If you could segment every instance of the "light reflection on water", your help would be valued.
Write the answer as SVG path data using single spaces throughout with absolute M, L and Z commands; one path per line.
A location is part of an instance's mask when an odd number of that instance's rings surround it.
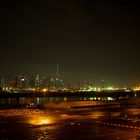
M 105 125 L 94 125 L 94 123 L 96 119 L 100 120 L 100 118 L 104 117 L 108 119 L 108 118 L 113 116 L 115 117 L 120 115 L 122 111 L 117 111 L 113 109 L 109 110 L 108 109 L 104 110 L 88 109 L 83 108 L 85 109 L 80 109 L 62 110 L 58 110 L 38 109 L 18 109 L 0 110 L 0 115 L 2 114 L 6 114 L 8 113 L 12 115 L 13 113 L 20 115 L 20 118 L 24 118 L 23 122 L 32 126 L 30 127 L 25 128 L 27 129 L 26 131 L 31 131 L 30 135 L 27 137 L 31 137 L 33 139 L 52 140 L 57 139 L 57 138 L 62 140 L 66 139 L 71 136 L 71 134 L 75 135 L 82 136 L 77 138 L 81 139 L 86 135 L 82 135 L 82 133 L 76 133 L 72 132 L 77 130 L 75 129 L 80 129 L 76 132 L 80 132 L 80 130 L 83 130 L 82 132 L 90 136 L 92 136 L 93 137 L 88 139 L 94 139 L 98 138 L 99 134 L 102 140 L 106 135 L 106 139 L 109 138 L 111 139 L 110 137 L 112 134 L 112 138 L 116 136 L 122 136 L 132 135 L 131 132 L 126 135 L 119 134 L 118 131 L 124 132 L 124 130 L 128 130 L 123 128 L 122 130 L 120 127 L 113 127 L 114 129 Z M 140 110 L 135 110 L 134 108 L 132 109 L 126 109 L 125 111 L 135 112 L 136 111 L 140 111 Z M 19 130 L 21 130 L 21 126 L 19 124 Z M 136 133 L 134 129 L 133 135 Z M 64 134 L 64 138 L 62 139 L 61 138 Z M 132 139 L 135 136 L 131 136 Z M 23 133 L 25 130 L 23 128 Z M 86 124 L 87 125 L 89 126 L 87 128 Z M 97 130 L 100 132 L 96 132 Z M 115 129 L 116 131 L 113 130 Z M 70 131 L 71 133 L 68 132 Z M 93 136 L 98 136 L 96 137 Z
M 39 115 L 35 115 L 37 116 L 34 116 L 30 118 L 29 117 L 27 121 L 29 124 L 36 125 L 48 125 L 54 123 L 53 118 Z
M 71 119 L 73 120 L 74 118 L 75 122 L 77 119 L 78 121 L 82 119 L 82 120 L 87 119 L 94 119 L 92 118 L 96 119 L 104 116 L 108 116 L 109 114 L 104 112 L 98 111 L 90 112 L 88 113 L 89 110 L 88 109 L 86 113 L 85 111 L 85 114 L 82 112 L 83 113 L 79 112 L 76 113 L 76 109 L 75 111 L 67 111 L 69 112 L 65 111 L 67 112 L 59 111 L 58 112 L 52 111 L 53 112 L 46 111 L 43 115 L 43 113 L 32 115 L 28 115 L 26 119 L 26 123 L 33 125 L 48 125 L 55 124 L 57 121 L 57 123 L 60 122 L 62 123 L 63 120 L 67 120 Z
M 0 106 L 5 106 L 3 105 L 7 106 L 5 105 L 9 106 L 12 105 L 10 106 L 22 105 L 20 106 L 29 105 L 32 103 L 37 104 L 35 105 L 42 106 L 44 104 L 44 100 L 46 102 L 60 102 L 75 101 L 94 101 L 99 99 L 95 97 L 44 97 L 46 98 L 42 97 L 33 97 L 35 98 L 27 97 L 21 97 L 19 98 L 0 98 Z M 99 100 L 108 100 L 108 97 L 103 97 Z
M 138 108 L 129 108 L 131 109 L 126 109 L 126 113 L 132 115 L 136 115 L 140 114 L 140 109 Z

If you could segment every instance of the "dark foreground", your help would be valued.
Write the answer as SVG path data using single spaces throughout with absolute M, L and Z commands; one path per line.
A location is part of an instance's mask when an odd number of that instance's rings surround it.
M 105 139 L 108 140 L 135 140 L 137 136 L 140 132 L 140 107 L 135 105 L 131 106 L 111 107 L 105 107 L 82 109 L 59 110 L 41 109 L 22 108 L 18 109 L 0 109 L 0 140 L 90 140 L 94 139 L 101 140 Z

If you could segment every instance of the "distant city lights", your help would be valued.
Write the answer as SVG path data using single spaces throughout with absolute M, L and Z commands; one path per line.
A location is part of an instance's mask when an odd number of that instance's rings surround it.
M 136 91 L 140 91 L 140 86 L 132 87 L 129 88 L 125 87 L 121 88 L 108 85 L 106 83 L 102 83 L 102 85 L 96 86 L 91 82 L 82 82 L 76 83 L 63 80 L 60 76 L 58 72 L 57 75 L 45 77 L 41 78 L 40 75 L 31 76 L 30 78 L 25 76 L 20 75 L 18 76 L 13 77 L 13 79 L 7 80 L 3 78 L 0 79 L 0 92 L 4 91 L 5 92 L 13 93 L 28 92 L 67 92 L 72 92 L 70 93 L 79 92 L 109 92 L 122 91 L 127 92 Z M 105 82 L 104 80 L 101 82 Z

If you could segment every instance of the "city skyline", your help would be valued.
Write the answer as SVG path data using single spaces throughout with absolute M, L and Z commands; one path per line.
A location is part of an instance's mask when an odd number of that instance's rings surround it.
M 44 1 L 42 0 L 26 0 L 22 1 L 6 1 L 1 4 L 1 29 L 0 44 L 1 48 L 0 55 L 0 77 L 9 77 L 13 75 L 25 74 L 30 75 L 53 75 L 56 71 L 56 64 L 59 63 L 62 77 L 67 80 L 78 80 L 82 81 L 87 80 L 99 82 L 103 79 L 108 83 L 111 83 L 116 86 L 132 86 L 140 83 L 140 67 L 139 63 L 140 57 L 139 53 L 140 49 L 140 35 L 139 37 L 140 29 L 139 25 L 140 23 L 139 18 L 140 10 L 137 1 L 118 1 L 108 0 L 105 2 L 102 0 L 97 0 L 93 2 L 89 1 L 85 1 L 73 0 L 69 1 L 59 0 L 61 1 L 53 0 Z
M 108 81 L 105 79 L 94 80 L 86 79 L 80 80 L 75 78 L 74 80 L 74 78 L 71 80 L 65 79 L 62 75 L 64 74 L 57 73 L 57 71 L 52 74 L 47 74 L 43 75 L 35 74 L 28 75 L 24 73 L 25 74 L 18 74 L 12 75 L 8 77 L 7 76 L 5 77 L 0 77 L 1 82 L 0 83 L 3 82 L 7 85 L 11 85 L 11 82 L 15 82 L 16 79 L 21 79 L 21 82 L 23 78 L 25 82 L 26 80 L 29 86 L 31 84 L 29 83 L 33 80 L 38 79 L 38 82 L 45 87 L 45 86 L 48 87 L 50 83 L 48 82 L 52 80 L 53 80 L 53 82 L 57 81 L 57 79 L 60 83 L 61 79 L 66 85 L 69 84 L 74 84 L 76 86 L 82 86 L 87 85 L 97 87 L 102 87 L 104 85 L 105 87 L 109 87 L 124 88 L 128 88 L 135 87 L 140 85 L 139 83 L 133 84 L 129 86 L 128 86 L 127 82 L 125 85 L 121 85 L 113 84 L 116 82 Z

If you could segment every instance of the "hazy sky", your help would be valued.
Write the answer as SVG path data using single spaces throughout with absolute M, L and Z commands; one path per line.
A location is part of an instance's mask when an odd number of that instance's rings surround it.
M 140 48 L 140 10 L 138 2 L 135 0 L 131 1 L 119 0 L 95 0 L 91 2 L 91 0 L 19 0 L 4 0 L 6 1 L 0 4 L 1 31 L 0 42 L 0 76 L 3 77 L 18 74 L 24 74 L 31 75 L 33 74 L 48 75 L 56 73 L 56 64 L 59 63 L 60 69 L 60 73 L 65 80 L 90 80 L 96 83 L 104 79 L 106 83 L 110 83 L 113 85 L 133 85 L 140 82 L 140 54 L 139 56 Z

